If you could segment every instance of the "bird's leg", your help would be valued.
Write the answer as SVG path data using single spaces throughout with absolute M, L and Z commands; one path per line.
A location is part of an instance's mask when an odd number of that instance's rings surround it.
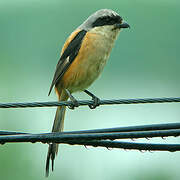
M 74 108 L 79 106 L 79 104 L 77 100 L 76 100 L 74 96 L 72 96 L 72 94 L 68 91 L 70 90 L 65 89 L 67 94 L 68 94 L 69 97 L 72 103 L 70 106 L 67 107 L 70 109 L 74 109 Z
M 94 101 L 92 105 L 88 105 L 90 109 L 94 109 L 98 106 L 100 105 L 100 99 L 93 94 L 87 90 L 84 90 L 85 93 L 92 97 L 93 102 Z

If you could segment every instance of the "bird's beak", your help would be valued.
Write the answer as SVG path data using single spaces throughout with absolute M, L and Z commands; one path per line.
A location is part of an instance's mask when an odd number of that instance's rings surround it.
M 119 24 L 121 23 L 116 24 L 114 29 L 126 28 L 130 28 L 130 25 L 128 23 L 124 22 L 123 23 Z

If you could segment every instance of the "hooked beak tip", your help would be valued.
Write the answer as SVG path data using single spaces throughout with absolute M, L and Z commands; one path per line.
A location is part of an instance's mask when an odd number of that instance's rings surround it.
M 118 24 L 117 23 L 115 28 L 120 28 L 118 29 L 123 28 L 130 28 L 130 25 L 128 23 L 124 22 L 120 24 Z
M 120 28 L 130 28 L 130 25 L 128 23 L 124 22 L 125 23 L 120 24 Z

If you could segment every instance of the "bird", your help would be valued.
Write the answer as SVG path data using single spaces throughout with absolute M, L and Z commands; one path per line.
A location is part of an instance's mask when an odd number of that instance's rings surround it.
M 56 66 L 55 72 L 50 88 L 48 95 L 49 96 L 54 86 L 59 101 L 66 101 L 69 97 L 72 103 L 72 104 L 69 108 L 73 109 L 79 106 L 77 101 L 72 94 L 73 93 L 79 91 L 85 92 L 87 94 L 92 97 L 93 102 L 94 103 L 88 106 L 92 109 L 96 108 L 99 104 L 100 99 L 88 90 L 87 89 L 99 76 L 103 70 L 109 57 L 115 41 L 118 36 L 120 31 L 124 28 L 130 28 L 130 25 L 126 22 L 123 19 L 118 13 L 110 9 L 100 9 L 91 15 L 78 27 L 73 31 L 67 39 L 63 46 L 61 51 L 60 58 Z M 65 106 L 58 106 L 56 112 L 52 129 L 52 132 L 62 132 L 64 125 L 64 119 L 66 108 Z M 50 160 L 52 167 L 52 172 L 54 168 L 54 163 L 55 157 L 58 152 L 58 144 L 54 143 L 50 143 L 48 150 L 46 164 L 46 176 L 49 176 L 49 172 Z

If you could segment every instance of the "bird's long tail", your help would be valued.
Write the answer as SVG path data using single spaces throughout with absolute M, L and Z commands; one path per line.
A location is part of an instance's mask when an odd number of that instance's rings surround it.
M 64 119 L 66 108 L 66 106 L 61 106 L 57 107 L 56 113 L 53 126 L 52 131 L 53 132 L 59 132 L 63 131 L 64 123 Z M 49 145 L 47 157 L 46 164 L 46 177 L 48 177 L 49 173 L 50 160 L 51 160 L 52 166 L 52 172 L 54 168 L 54 161 L 56 154 L 57 156 L 58 150 L 58 144 L 53 143 Z M 66 101 L 68 99 L 68 95 L 66 94 L 64 90 L 62 90 L 60 95 L 58 92 L 59 97 L 59 101 Z

